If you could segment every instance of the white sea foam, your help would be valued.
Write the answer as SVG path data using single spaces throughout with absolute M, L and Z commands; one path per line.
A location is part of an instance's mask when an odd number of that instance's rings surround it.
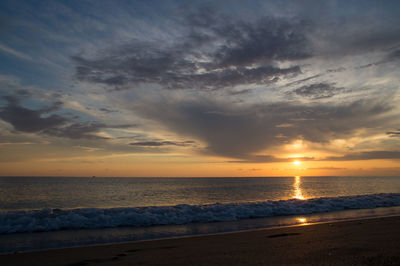
M 172 225 L 202 222 L 232 221 L 249 218 L 267 217 L 289 215 L 296 215 L 327 212 L 350 209 L 359 209 L 400 206 L 400 193 L 392 193 L 388 194 L 379 194 L 355 196 L 327 197 L 304 200 L 295 199 L 274 201 L 252 202 L 241 203 L 198 205 L 157 206 L 147 207 L 115 208 L 104 209 L 94 208 L 87 208 L 63 210 L 59 209 L 47 209 L 28 211 L 0 212 L 0 234 L 24 232 L 49 231 L 68 229 L 101 228 L 127 226 L 136 227 L 158 225 Z

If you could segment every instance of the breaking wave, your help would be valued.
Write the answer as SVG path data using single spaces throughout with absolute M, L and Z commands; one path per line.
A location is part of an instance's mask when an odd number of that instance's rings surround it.
M 389 194 L 378 194 L 354 196 L 328 197 L 316 198 L 304 200 L 294 199 L 274 201 L 250 202 L 198 205 L 155 206 L 145 207 L 113 208 L 104 208 L 54 209 L 48 209 L 25 211 L 16 211 L 0 212 L 0 234 L 27 232 L 50 231 L 69 229 L 84 229 L 105 228 L 126 226 L 137 227 L 160 225 L 172 225 L 205 222 L 233 221 L 243 219 L 290 215 L 299 215 L 353 209 L 364 209 L 382 207 L 400 206 L 400 193 L 391 193 Z

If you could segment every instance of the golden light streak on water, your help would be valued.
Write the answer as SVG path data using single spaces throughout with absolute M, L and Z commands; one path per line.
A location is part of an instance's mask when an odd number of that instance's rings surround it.
M 302 195 L 301 184 L 301 176 L 295 176 L 295 180 L 293 185 L 294 189 L 294 193 L 293 198 L 298 199 L 304 200 L 306 198 Z

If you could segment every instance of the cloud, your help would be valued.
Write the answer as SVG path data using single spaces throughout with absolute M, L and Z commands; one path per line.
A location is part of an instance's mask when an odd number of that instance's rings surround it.
M 331 167 L 318 167 L 314 168 L 307 168 L 307 170 L 346 170 L 347 168 Z
M 229 161 L 227 162 L 234 163 L 263 163 L 282 162 L 293 162 L 294 160 L 307 161 L 312 161 L 315 159 L 312 157 L 302 157 L 284 158 L 280 158 L 270 155 L 248 155 L 242 160 L 235 160 Z
M 111 109 L 105 108 L 99 108 L 99 110 L 105 113 L 112 113 L 117 112 L 119 111 Z
M 69 120 L 68 119 L 56 114 L 53 114 L 49 116 L 43 116 L 52 110 L 56 110 L 60 108 L 61 103 L 58 102 L 47 108 L 37 110 L 33 110 L 25 108 L 19 105 L 19 101 L 16 97 L 10 96 L 4 96 L 3 98 L 8 102 L 7 106 L 0 109 L 0 118 L 5 121 L 13 125 L 16 130 L 29 133 L 38 132 L 49 128 L 56 127 L 66 124 Z
M 343 90 L 343 88 L 339 88 L 335 87 L 333 83 L 314 83 L 316 84 L 307 85 L 300 87 L 296 89 L 291 92 L 300 96 L 313 99 L 320 99 L 333 97 L 334 95 Z
M 241 90 L 235 91 L 230 91 L 229 90 L 228 95 L 233 95 L 231 96 L 237 95 L 241 95 L 250 93 L 254 90 L 250 89 L 245 89 Z
M 60 127 L 55 127 L 49 128 L 41 132 L 48 135 L 73 139 L 89 139 L 94 140 L 99 139 L 109 139 L 112 137 L 104 136 L 99 134 L 101 130 L 106 129 L 114 129 L 129 128 L 136 127 L 136 124 L 114 125 L 109 125 L 102 123 L 94 121 L 90 121 L 86 122 L 78 122 L 70 124 L 66 126 Z
M 80 80 L 103 84 L 116 89 L 125 88 L 129 85 L 135 85 L 143 83 L 157 84 L 166 89 L 217 89 L 252 84 L 268 84 L 273 83 L 285 76 L 294 76 L 301 73 L 300 67 L 295 64 L 290 64 L 286 67 L 278 67 L 278 62 L 286 61 L 291 62 L 311 57 L 311 52 L 306 33 L 310 26 L 308 22 L 300 20 L 271 17 L 265 17 L 252 22 L 247 22 L 207 12 L 200 12 L 187 16 L 184 22 L 181 36 L 175 36 L 172 44 L 136 40 L 124 45 L 116 46 L 90 58 L 80 55 L 73 56 L 72 60 L 76 65 L 76 78 Z
M 391 137 L 400 137 L 400 130 L 398 130 L 394 131 L 387 132 L 385 133 Z
M 394 45 L 398 45 L 400 41 L 400 30 L 397 25 L 394 27 L 387 27 L 381 28 L 379 24 L 375 25 L 375 26 L 371 24 L 371 28 L 367 27 L 363 27 L 359 32 L 356 30 L 353 32 L 349 31 L 348 34 L 355 34 L 351 39 L 350 37 L 349 47 L 353 48 L 354 52 L 358 53 L 356 50 L 364 52 L 370 52 L 378 50 L 384 50 L 391 49 Z M 399 56 L 396 52 L 390 52 L 388 59 Z
M 396 50 L 391 52 L 386 56 L 385 60 L 386 59 L 387 61 L 391 61 L 398 60 L 400 59 L 400 50 Z
M 112 125 L 91 121 L 85 122 L 77 122 L 70 118 L 67 118 L 57 114 L 49 114 L 52 112 L 57 111 L 62 107 L 63 103 L 58 101 L 47 107 L 36 110 L 26 108 L 20 105 L 20 100 L 14 96 L 4 96 L 3 99 L 7 101 L 7 105 L 0 109 L 0 118 L 13 126 L 15 130 L 28 133 L 40 133 L 52 136 L 74 139 L 107 139 L 108 137 L 101 136 L 97 134 L 101 129 L 110 128 L 128 128 L 138 126 L 134 124 Z
M 98 132 L 102 129 L 107 127 L 106 125 L 101 123 L 95 122 L 79 122 L 77 123 L 73 123 L 69 125 L 61 127 L 53 127 L 43 130 L 43 133 L 53 136 L 74 139 L 108 139 L 108 137 L 101 136 L 93 134 Z
M 85 146 L 81 146 L 77 145 L 79 146 L 73 146 L 76 148 L 89 152 L 98 151 L 103 150 L 103 148 L 89 147 Z
M 356 56 L 366 54 L 371 54 L 382 52 L 386 52 L 399 45 L 400 39 L 400 30 L 398 27 L 398 19 L 393 20 L 392 23 L 382 18 L 378 23 L 370 23 L 371 16 L 366 15 L 354 17 L 347 19 L 340 19 L 332 17 L 315 21 L 315 24 L 318 24 L 318 29 L 314 30 L 312 38 L 317 41 L 313 42 L 315 55 L 327 58 L 335 59 L 341 59 L 348 56 Z
M 260 171 L 264 169 L 258 168 L 244 169 L 240 168 L 236 170 L 239 171 Z
M 336 73 L 346 71 L 346 68 L 342 67 L 338 67 L 338 68 L 331 69 L 327 69 L 326 72 L 329 73 Z
M 0 146 L 7 145 L 32 145 L 37 143 L 29 142 L 0 142 Z
M 360 160 L 364 160 L 385 159 L 400 159 L 400 151 L 367 151 L 369 152 L 364 152 L 347 154 L 343 156 L 337 156 L 339 157 L 333 156 L 325 158 L 326 161 L 345 161 Z
M 312 79 L 314 79 L 322 76 L 322 74 L 318 74 L 316 75 L 315 75 L 305 78 L 289 83 L 284 86 L 287 86 L 298 85 Z
M 396 61 L 400 59 L 400 50 L 395 50 L 385 54 L 387 55 L 380 59 L 382 60 L 358 66 L 354 69 L 360 69 L 372 67 L 377 66 L 379 66 L 383 64 L 392 62 Z
M 15 50 L 5 45 L 0 43 L 0 51 L 4 52 L 5 53 L 12 55 L 19 58 L 20 59 L 27 60 L 31 60 L 33 59 L 29 56 L 25 54 Z
M 151 147 L 170 146 L 180 146 L 184 147 L 187 146 L 191 146 L 196 142 L 192 141 L 184 141 L 180 142 L 174 141 L 137 141 L 139 142 L 134 142 L 129 144 L 135 146 L 147 147 Z
M 252 23 L 240 21 L 226 20 L 210 27 L 214 28 L 213 32 L 225 42 L 224 45 L 219 46 L 215 54 L 216 62 L 218 67 L 241 66 L 247 66 L 253 64 L 263 64 L 275 61 L 297 60 L 311 57 L 311 52 L 306 35 L 307 30 L 311 27 L 310 22 L 302 20 L 277 18 L 275 17 L 264 17 Z M 209 29 L 208 25 L 202 29 Z
M 334 139 L 345 139 L 361 128 L 376 128 L 392 122 L 385 114 L 393 108 L 388 102 L 379 99 L 361 100 L 346 104 L 325 105 L 317 103 L 312 105 L 290 102 L 282 102 L 270 104 L 236 105 L 199 98 L 195 100 L 186 100 L 145 103 L 135 105 L 134 111 L 143 117 L 159 123 L 172 132 L 185 137 L 200 140 L 208 145 L 204 152 L 216 155 L 253 161 L 258 160 L 268 161 L 275 159 L 268 157 L 259 158 L 253 155 L 262 152 L 267 149 L 285 144 L 300 139 L 317 143 L 327 143 Z M 282 127 L 281 124 L 290 124 L 290 127 Z

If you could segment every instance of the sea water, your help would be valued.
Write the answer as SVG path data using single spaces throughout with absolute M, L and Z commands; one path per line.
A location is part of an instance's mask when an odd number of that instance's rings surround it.
M 0 177 L 0 252 L 103 243 L 149 239 L 165 237 L 211 233 L 296 224 L 307 222 L 316 222 L 399 214 L 400 207 L 400 177 L 297 177 L 215 178 L 122 178 L 30 177 Z

